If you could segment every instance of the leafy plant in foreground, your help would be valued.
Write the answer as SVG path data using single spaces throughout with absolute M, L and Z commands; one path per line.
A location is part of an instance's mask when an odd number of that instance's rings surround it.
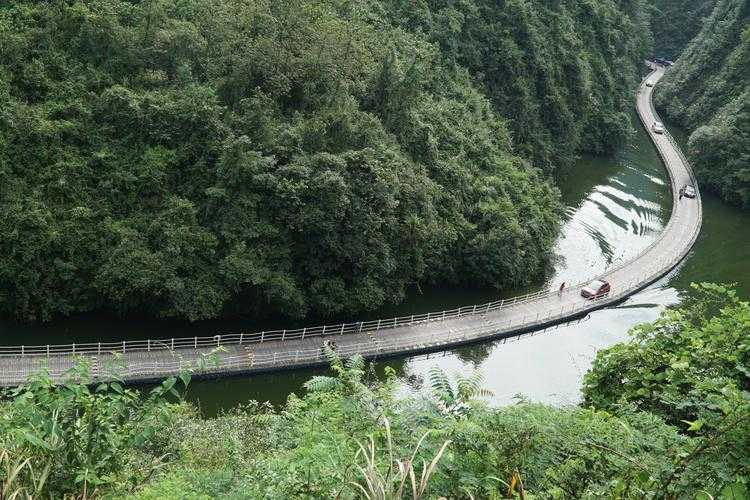
M 395 459 L 390 424 L 387 418 L 383 416 L 387 449 L 386 473 L 381 472 L 376 455 L 375 441 L 372 435 L 368 437 L 368 442 L 366 446 L 358 442 L 358 450 L 355 460 L 362 458 L 365 464 L 358 464 L 357 468 L 362 476 L 362 481 L 350 483 L 369 500 L 397 500 L 405 498 L 405 489 L 409 480 L 411 487 L 411 499 L 418 500 L 423 498 L 427 489 L 430 478 L 434 472 L 441 457 L 451 442 L 446 440 L 432 459 L 429 464 L 423 461 L 420 475 L 418 481 L 414 467 L 415 458 L 423 442 L 430 432 L 425 433 L 420 439 L 413 451 L 410 458 L 405 460 Z
M 6 391 L 0 404 L 0 446 L 5 458 L 0 464 L 0 478 L 13 479 L 14 489 L 20 495 L 33 496 L 41 490 L 53 496 L 62 496 L 74 493 L 91 495 L 98 489 L 119 485 L 131 487 L 145 481 L 156 468 L 160 467 L 164 457 L 158 454 L 144 463 L 151 464 L 128 478 L 120 475 L 131 455 L 159 450 L 159 431 L 170 423 L 171 416 L 170 407 L 163 400 L 168 395 L 179 395 L 176 388 L 179 381 L 186 385 L 189 381 L 189 375 L 167 378 L 146 397 L 116 381 L 90 386 L 91 380 L 87 363 L 83 360 L 69 372 L 64 383 L 57 385 L 45 370 L 37 374 L 25 385 Z
M 481 397 L 492 397 L 492 392 L 483 387 L 483 376 L 480 371 L 475 371 L 468 376 L 458 375 L 455 380 L 455 387 L 444 371 L 437 366 L 432 366 L 428 373 L 430 395 L 434 400 L 439 411 L 446 416 L 465 417 L 472 405 Z

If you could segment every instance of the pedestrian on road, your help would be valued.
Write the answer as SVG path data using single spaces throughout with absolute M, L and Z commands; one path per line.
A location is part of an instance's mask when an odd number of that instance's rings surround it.
M 681 188 L 679 191 L 679 200 L 680 202 L 683 197 L 684 193 L 684 189 Z
M 558 293 L 560 295 L 562 295 L 566 282 L 562 282 L 562 283 L 559 288 Z

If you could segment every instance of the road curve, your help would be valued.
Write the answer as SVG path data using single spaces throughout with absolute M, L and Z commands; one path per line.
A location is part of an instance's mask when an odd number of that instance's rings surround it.
M 61 345 L 0 347 L 0 386 L 12 386 L 25 382 L 29 375 L 46 368 L 54 380 L 63 381 L 71 367 L 82 360 L 89 364 L 92 377 L 98 380 L 116 378 L 130 382 L 157 380 L 187 370 L 203 377 L 253 373 L 305 367 L 326 364 L 320 350 L 323 339 L 335 341 L 337 351 L 344 357 L 360 354 L 369 359 L 437 351 L 453 346 L 515 336 L 579 318 L 589 312 L 621 301 L 669 272 L 686 256 L 698 236 L 702 219 L 702 207 L 700 194 L 694 199 L 679 199 L 678 190 L 687 183 L 698 187 L 689 164 L 668 132 L 655 134 L 651 124 L 659 119 L 652 105 L 653 88 L 645 85 L 646 80 L 656 82 L 664 75 L 664 67 L 652 67 L 653 71 L 642 82 L 636 97 L 636 108 L 638 115 L 656 147 L 670 177 L 673 204 L 669 222 L 657 239 L 636 257 L 607 271 L 598 277 L 610 281 L 612 288 L 608 295 L 592 301 L 580 297 L 580 290 L 586 282 L 569 287 L 562 295 L 549 289 L 521 297 L 433 313 L 372 321 L 255 333 L 245 333 L 178 339 Z

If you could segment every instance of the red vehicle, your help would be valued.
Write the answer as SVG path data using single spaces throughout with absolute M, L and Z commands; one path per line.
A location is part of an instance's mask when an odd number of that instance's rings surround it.
M 581 290 L 581 295 L 585 298 L 592 299 L 601 297 L 609 293 L 611 289 L 610 284 L 603 280 L 595 280 L 590 283 Z

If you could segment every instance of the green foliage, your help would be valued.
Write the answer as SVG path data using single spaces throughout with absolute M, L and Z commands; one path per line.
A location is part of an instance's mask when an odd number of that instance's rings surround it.
M 545 2 L 475 0 L 463 1 L 426 0 L 421 2 L 394 1 L 393 18 L 407 29 L 419 28 L 438 44 L 448 59 L 467 68 L 482 87 L 498 112 L 507 119 L 517 151 L 548 172 L 570 165 L 580 149 L 595 152 L 607 151 L 623 142 L 631 131 L 626 111 L 632 107 L 632 90 L 635 86 L 638 66 L 651 47 L 645 3 L 639 0 L 625 2 L 560 0 Z
M 687 457 L 694 459 L 693 464 L 705 462 L 705 467 L 718 467 L 722 470 L 710 479 L 721 488 L 734 480 L 731 470 L 746 477 L 750 471 L 750 350 L 750 304 L 739 300 L 733 290 L 722 285 L 703 284 L 694 286 L 695 294 L 678 309 L 665 312 L 655 323 L 634 328 L 632 341 L 599 351 L 590 372 L 586 375 L 583 389 L 585 404 L 613 412 L 630 405 L 657 415 L 684 432 L 702 437 Z M 699 449 L 703 458 L 692 457 Z
M 657 88 L 655 104 L 669 117 L 690 131 L 688 154 L 694 166 L 700 183 L 731 203 L 744 208 L 750 208 L 750 6 L 745 0 L 719 0 L 698 34 L 683 52 L 674 68 L 670 71 Z
M 7 395 L 0 408 L 0 496 L 14 494 L 60 497 L 64 494 L 95 494 L 110 498 L 344 498 L 511 498 L 522 490 L 526 498 L 747 498 L 750 473 L 750 415 L 747 395 L 750 307 L 725 286 L 703 284 L 679 309 L 666 312 L 656 323 L 635 328 L 632 341 L 601 351 L 586 379 L 584 407 L 557 408 L 525 402 L 498 408 L 486 404 L 478 397 L 486 394 L 477 373 L 453 381 L 437 368 L 430 371 L 427 391 L 405 395 L 391 370 L 379 381 L 359 357 L 343 360 L 331 348 L 322 348 L 332 367 L 331 376 L 310 379 L 302 396 L 292 394 L 281 408 L 254 402 L 207 420 L 186 404 L 172 405 L 162 399 L 177 386 L 172 378 L 141 397 L 115 383 L 88 388 L 83 366 L 66 385 L 54 387 L 44 375 Z
M 88 366 L 84 362 L 68 374 L 68 382 L 56 387 L 45 372 L 35 375 L 28 384 L 6 392 L 0 402 L 0 480 L 6 483 L 0 490 L 0 498 L 13 498 L 13 492 L 22 498 L 39 496 L 58 497 L 83 492 L 83 496 L 96 490 L 115 486 L 131 488 L 146 481 L 162 464 L 164 457 L 158 454 L 161 438 L 158 432 L 174 418 L 170 406 L 162 401 L 166 395 L 180 396 L 176 391 L 177 378 L 167 379 L 146 397 L 115 382 L 90 385 Z M 139 468 L 131 468 L 134 462 L 139 462 Z
M 379 461 L 376 457 L 376 446 L 373 436 L 369 436 L 367 447 L 358 442 L 359 449 L 355 458 L 364 461 L 362 465 L 357 464 L 357 468 L 362 476 L 361 481 L 350 483 L 368 500 L 398 500 L 404 498 L 409 489 L 407 484 L 409 480 L 411 499 L 418 500 L 423 498 L 431 476 L 435 471 L 438 463 L 451 441 L 445 441 L 430 462 L 422 462 L 418 481 L 414 465 L 416 456 L 422 443 L 429 434 L 424 434 L 417 444 L 410 458 L 405 460 L 393 460 L 393 443 L 388 419 L 383 416 L 388 457 L 385 462 L 386 472 L 379 471 Z
M 483 387 L 483 376 L 478 370 L 467 376 L 457 376 L 454 385 L 445 372 L 435 365 L 428 371 L 429 389 L 430 393 L 440 412 L 446 416 L 465 417 L 479 398 L 492 396 L 492 393 Z
M 361 355 L 357 355 L 344 361 L 333 349 L 328 343 L 322 346 L 323 353 L 328 361 L 331 369 L 335 376 L 314 376 L 304 384 L 305 389 L 314 392 L 344 392 L 351 395 L 362 394 L 365 388 L 362 382 L 365 366 L 364 360 Z
M 633 403 L 639 408 L 661 415 L 675 426 L 686 420 L 692 421 L 708 411 L 717 410 L 713 396 L 750 389 L 750 304 L 740 301 L 732 290 L 719 285 L 704 284 L 695 287 L 695 296 L 678 309 L 668 311 L 656 322 L 639 326 L 632 331 L 633 341 L 599 351 L 591 371 L 587 374 L 584 389 L 585 402 L 598 408 L 611 409 L 620 403 Z
M 699 32 L 702 27 L 704 21 L 711 13 L 716 4 L 716 0 L 658 0 L 653 3 L 651 11 L 651 27 L 654 39 L 654 54 L 658 57 L 664 57 L 672 60 L 677 59 L 683 50 Z
M 48 3 L 22 0 L 0 8 L 0 312 L 24 320 L 47 320 L 56 315 L 104 309 L 198 320 L 239 312 L 252 316 L 279 314 L 290 316 L 352 314 L 399 302 L 412 284 L 440 282 L 503 288 L 530 283 L 548 269 L 561 211 L 558 192 L 541 173 L 569 163 L 579 149 L 604 150 L 625 137 L 636 63 L 642 56 L 643 9 L 639 1 L 426 2 L 309 0 L 72 1 Z

